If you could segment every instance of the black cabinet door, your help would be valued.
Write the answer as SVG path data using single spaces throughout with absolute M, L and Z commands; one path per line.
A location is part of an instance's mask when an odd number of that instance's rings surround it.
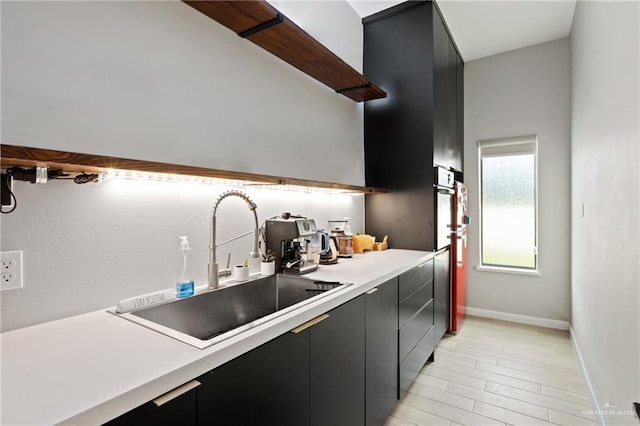
M 366 375 L 365 386 L 366 408 L 365 417 L 366 425 L 383 425 L 389 413 L 397 401 L 398 361 L 398 278 L 396 277 L 380 285 L 365 294 L 366 308 Z
M 367 185 L 381 187 L 391 190 L 403 190 L 407 188 L 431 185 L 431 175 L 424 172 L 432 164 L 432 118 L 430 113 L 433 94 L 433 84 L 432 47 L 429 23 L 431 19 L 432 7 L 430 3 L 406 2 L 388 11 L 364 19 L 363 67 L 365 75 L 385 89 L 393 97 L 388 101 L 365 102 L 364 106 L 365 168 L 365 180 Z
M 453 42 L 448 33 L 442 18 L 439 13 L 433 13 L 434 70 L 433 146 L 434 158 L 434 164 L 463 171 L 463 104 L 464 100 L 463 93 L 463 65 Z
M 310 328 L 310 388 L 311 422 L 312 426 L 352 426 L 364 424 L 365 402 L 365 301 L 364 296 L 360 296 L 329 312 L 329 317 Z
M 445 333 L 449 327 L 450 317 L 450 251 L 447 249 L 436 254 L 434 261 L 434 299 L 435 307 L 434 320 L 435 330 L 434 341 L 436 345 Z
M 457 125 L 456 134 L 456 154 L 458 158 L 459 170 L 464 171 L 464 65 L 460 56 L 456 54 L 456 127 Z
M 449 55 L 448 76 L 447 111 L 448 136 L 447 143 L 448 141 L 446 156 L 448 162 L 448 166 L 461 171 L 461 164 L 458 152 L 457 141 L 457 132 L 458 128 L 457 123 L 457 66 L 456 62 L 457 58 L 457 52 L 452 40 L 448 38 Z
M 193 389 L 159 406 L 152 401 L 130 411 L 105 424 L 112 426 L 127 426 L 150 425 L 148 426 L 163 425 L 196 425 L 196 397 L 197 389 Z
M 226 425 L 289 425 L 296 426 L 309 424 L 309 329 L 296 334 L 289 332 L 225 364 L 198 378 L 202 384 L 198 389 L 198 424 L 203 425 L 221 424 Z
M 448 168 L 450 166 L 451 128 L 452 118 L 450 117 L 451 109 L 451 78 L 450 55 L 450 41 L 449 36 L 439 13 L 434 12 L 432 21 L 433 23 L 433 66 L 434 70 L 433 91 L 433 161 L 434 165 L 440 165 Z

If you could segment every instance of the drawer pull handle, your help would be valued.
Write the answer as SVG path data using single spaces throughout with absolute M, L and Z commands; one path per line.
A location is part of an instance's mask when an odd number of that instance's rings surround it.
M 192 380 L 160 396 L 153 400 L 153 403 L 158 407 L 159 407 L 184 394 L 185 393 L 201 385 L 201 383 L 195 380 Z
M 378 288 L 373 288 L 369 290 L 364 294 L 370 295 L 376 292 L 377 290 L 378 292 Z
M 292 332 L 296 334 L 301 332 L 317 324 L 326 319 L 331 315 L 328 314 L 323 314 L 310 320 L 291 330 L 291 332 Z

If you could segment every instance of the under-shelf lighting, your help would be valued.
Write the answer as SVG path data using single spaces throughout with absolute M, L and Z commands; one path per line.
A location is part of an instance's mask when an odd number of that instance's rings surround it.
M 165 182 L 180 182 L 204 184 L 237 186 L 258 185 L 262 183 L 252 181 L 218 178 L 202 176 L 163 173 L 161 173 L 116 169 L 110 169 L 105 172 L 105 179 L 123 179 L 146 180 Z
M 361 192 L 352 190 L 337 188 L 326 187 L 310 186 L 295 185 L 285 184 L 278 185 L 268 184 L 262 184 L 257 188 L 283 191 L 296 192 L 314 194 L 330 194 L 353 195 L 362 195 Z
M 267 182 L 210 177 L 178 174 L 160 173 L 118 169 L 109 169 L 104 172 L 104 179 L 120 179 L 147 180 L 165 182 L 176 182 L 243 187 L 279 191 L 285 191 L 314 194 L 331 194 L 354 195 L 363 195 L 359 192 L 345 189 L 326 187 L 294 185 L 286 184 L 275 184 Z

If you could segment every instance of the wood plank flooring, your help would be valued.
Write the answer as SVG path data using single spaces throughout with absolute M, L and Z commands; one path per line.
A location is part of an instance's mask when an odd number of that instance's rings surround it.
M 587 414 L 592 408 L 589 401 L 568 332 L 477 317 L 468 317 L 457 335 L 446 335 L 435 350 L 435 362 L 430 362 L 425 366 L 401 401 L 397 404 L 386 421 L 385 426 L 476 425 L 596 425 L 596 418 Z

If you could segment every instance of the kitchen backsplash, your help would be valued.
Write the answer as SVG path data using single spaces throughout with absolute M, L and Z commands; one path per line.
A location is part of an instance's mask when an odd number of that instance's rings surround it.
M 211 210 L 218 196 L 231 187 L 196 183 L 114 179 L 98 185 L 76 185 L 68 181 L 53 181 L 41 186 L 16 181 L 15 188 L 18 204 L 16 212 L 1 217 L 1 250 L 24 250 L 24 288 L 0 292 L 1 314 L 1 332 L 114 306 L 118 300 L 174 286 L 176 275 L 175 254 L 181 235 L 187 235 L 193 251 L 194 277 L 197 285 L 203 285 L 207 278 Z M 319 228 L 326 228 L 328 220 L 348 216 L 353 233 L 363 232 L 364 197 L 360 195 L 309 193 L 249 188 L 240 188 L 256 202 L 259 222 L 287 212 L 314 218 Z M 217 216 L 217 239 L 219 243 L 253 228 L 253 217 L 243 200 L 232 198 L 221 201 Z M 227 253 L 231 252 L 231 264 L 244 262 L 251 247 L 251 237 L 247 236 L 219 248 L 217 255 L 220 263 L 226 264 Z

